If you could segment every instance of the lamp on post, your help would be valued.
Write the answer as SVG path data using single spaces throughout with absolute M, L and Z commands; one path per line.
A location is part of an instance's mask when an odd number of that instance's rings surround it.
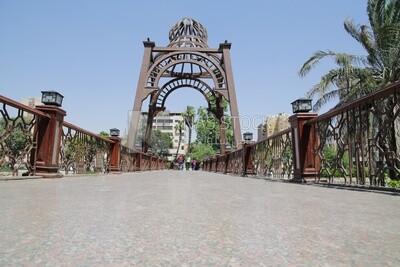
M 288 118 L 291 126 L 293 154 L 292 153 L 293 163 L 293 177 L 292 181 L 301 182 L 305 182 L 315 180 L 319 172 L 320 164 L 316 149 L 318 146 L 318 133 L 315 131 L 314 124 L 306 122 L 318 116 L 316 113 L 309 112 L 312 110 L 312 99 L 300 98 L 291 103 L 294 114 Z
M 120 134 L 120 130 L 116 128 L 112 128 L 111 130 L 110 128 L 110 136 L 118 137 Z
M 312 99 L 300 98 L 291 103 L 293 111 L 293 113 L 308 112 L 312 110 Z
M 244 134 L 243 132 L 243 137 L 244 141 L 243 145 L 242 154 L 243 170 L 242 175 L 244 178 L 247 174 L 247 171 L 250 164 L 251 166 L 251 148 L 252 150 L 251 142 L 253 138 L 253 133 L 251 132 L 245 132 Z
M 243 134 L 243 139 L 248 142 L 249 140 L 250 142 L 253 138 L 253 133 L 251 132 L 246 132 L 244 133 Z
M 62 106 L 62 102 L 64 97 L 59 93 L 53 90 L 49 90 L 51 91 L 41 91 L 42 95 L 42 97 L 41 102 L 46 105 L 51 105 L 55 106 L 60 107 Z
M 58 178 L 63 176 L 60 172 L 60 165 L 59 158 L 61 146 L 60 145 L 62 137 L 62 125 L 66 112 L 66 111 L 61 108 L 63 99 L 64 97 L 59 93 L 55 91 L 42 91 L 42 98 L 41 100 L 44 105 L 39 105 L 34 108 L 48 115 L 48 117 L 43 117 L 39 118 L 36 128 L 38 135 L 36 154 L 36 175 L 46 178 Z
M 120 173 L 120 162 L 121 146 L 120 148 L 121 142 L 121 138 L 119 138 L 120 130 L 116 128 L 111 128 L 110 131 L 110 135 L 109 139 L 114 142 L 113 143 L 110 148 L 110 162 L 109 171 L 113 172 L 114 173 Z

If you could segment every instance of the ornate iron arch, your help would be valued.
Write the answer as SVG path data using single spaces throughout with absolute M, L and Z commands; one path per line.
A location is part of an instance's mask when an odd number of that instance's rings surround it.
M 197 52 L 178 51 L 168 54 L 164 54 L 155 60 L 152 67 L 149 70 L 146 75 L 147 79 L 146 87 L 159 87 L 159 81 L 161 77 L 189 77 L 210 78 L 213 80 L 215 88 L 225 88 L 225 74 L 220 62 L 213 57 Z
M 177 89 L 187 87 L 192 88 L 200 92 L 205 98 L 208 104 L 211 101 L 215 100 L 215 93 L 209 85 L 203 81 L 199 79 L 193 78 L 187 78 L 183 79 L 177 78 L 170 81 L 163 85 L 163 86 L 155 95 L 152 105 L 159 109 L 165 109 L 165 102 L 168 97 L 171 93 Z
M 222 121 L 223 112 L 222 101 L 223 96 L 229 102 L 234 133 L 235 147 L 241 148 L 241 131 L 230 54 L 231 44 L 226 41 L 220 44 L 218 48 L 209 48 L 207 42 L 208 34 L 205 26 L 190 18 L 184 18 L 171 27 L 169 34 L 169 45 L 165 47 L 156 47 L 154 42 L 148 40 L 143 42 L 145 49 L 142 62 L 128 135 L 128 147 L 133 148 L 136 141 L 140 115 L 143 101 L 150 95 L 150 103 L 148 111 L 148 117 L 145 140 L 143 151 L 147 152 L 147 145 L 150 140 L 153 118 L 159 111 L 165 109 L 165 102 L 170 93 L 181 87 L 189 87 L 199 91 L 206 99 L 210 108 L 210 101 L 216 101 L 215 109 L 211 110 L 220 122 L 221 152 L 225 152 L 226 139 L 224 125 Z

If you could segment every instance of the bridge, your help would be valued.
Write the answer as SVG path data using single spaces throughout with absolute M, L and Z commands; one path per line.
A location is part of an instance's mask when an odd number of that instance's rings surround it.
M 263 265 L 272 266 L 395 266 L 400 263 L 399 243 L 400 209 L 399 195 L 395 193 L 382 193 L 350 190 L 272 181 L 198 171 L 182 171 L 165 170 L 160 171 L 88 176 L 77 176 L 60 179 L 41 179 L 22 181 L 0 182 L 0 266 L 55 266 L 61 264 L 71 266 L 81 265 L 146 266 L 249 266 Z
M 131 128 L 135 128 L 143 99 L 150 96 L 147 126 L 151 126 L 153 117 L 164 108 L 165 100 L 171 92 L 183 86 L 200 91 L 209 103 L 209 110 L 219 121 L 221 153 L 201 160 L 201 171 L 176 171 L 174 163 L 148 150 L 152 127 L 145 127 L 143 146 L 135 147 L 135 139 L 121 140 L 118 129 L 112 128 L 109 133 L 97 134 L 67 121 L 66 111 L 62 107 L 62 95 L 54 91 L 42 91 L 42 105 L 31 107 L 0 95 L 0 110 L 0 265 L 77 265 L 333 265 L 399 265 L 400 190 L 395 187 L 400 179 L 400 82 L 394 83 L 322 114 L 311 113 L 309 100 L 300 99 L 293 102 L 293 113 L 289 119 L 290 127 L 261 141 L 241 140 L 235 94 L 228 43 L 222 43 L 218 49 L 207 47 L 207 30 L 192 20 L 182 20 L 170 32 L 171 46 L 162 48 L 149 41 L 144 41 L 145 53 L 134 107 Z M 224 99 L 232 102 L 235 148 L 227 149 L 222 103 Z

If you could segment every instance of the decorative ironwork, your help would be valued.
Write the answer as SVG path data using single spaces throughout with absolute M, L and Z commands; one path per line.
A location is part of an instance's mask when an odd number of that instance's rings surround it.
M 208 47 L 207 42 L 208 35 L 205 27 L 201 24 L 191 18 L 184 18 L 179 21 L 174 25 L 171 28 L 169 33 L 170 47 Z
M 209 102 L 215 100 L 215 95 L 209 85 L 203 81 L 199 79 L 191 78 L 186 79 L 174 79 L 165 84 L 157 94 L 155 98 L 156 98 L 156 108 L 165 108 L 165 102 L 170 93 L 179 88 L 188 87 L 198 90 Z
M 254 174 L 259 177 L 268 177 L 280 179 L 290 179 L 292 174 L 292 142 L 291 133 L 290 129 L 287 129 L 267 138 L 267 139 L 260 142 L 255 143 L 252 147 L 252 161 L 254 170 Z
M 330 183 L 337 183 L 363 185 L 384 186 L 386 178 L 400 179 L 400 105 L 400 83 L 397 83 L 358 100 L 337 108 L 310 121 L 309 124 L 316 124 L 319 137 L 319 144 L 316 144 L 316 156 L 320 158 L 321 166 L 318 180 L 325 179 Z
M 68 174 L 71 170 L 73 173 L 96 172 L 106 172 L 109 170 L 110 154 L 110 146 L 113 142 L 105 138 L 89 132 L 71 124 L 64 122 L 63 126 L 61 148 L 60 152 L 61 162 L 61 169 L 63 170 Z
M 155 47 L 155 43 L 148 40 L 144 42 L 145 50 L 135 98 L 128 136 L 128 147 L 134 149 L 139 133 L 139 122 L 143 101 L 150 96 L 150 100 L 145 138 L 142 148 L 146 154 L 150 142 L 153 120 L 157 113 L 164 109 L 165 101 L 170 94 L 177 89 L 184 87 L 192 88 L 203 94 L 210 107 L 210 102 L 216 102 L 217 108 L 209 110 L 220 120 L 219 114 L 223 114 L 223 108 L 220 104 L 224 97 L 229 102 L 234 128 L 235 147 L 241 148 L 240 124 L 233 78 L 233 74 L 230 57 L 230 50 L 231 44 L 227 42 L 220 44 L 219 48 L 208 48 L 207 41 L 207 31 L 201 24 L 190 18 L 185 18 L 174 24 L 169 33 L 170 44 L 166 47 Z M 220 143 L 225 143 L 226 135 L 221 126 Z M 222 147 L 220 152 L 224 153 L 226 148 Z
M 122 146 L 121 147 L 121 159 L 120 163 L 121 171 L 124 172 L 131 172 L 136 171 L 136 156 L 135 152 L 132 152 L 128 147 Z
M 165 54 L 161 54 L 157 56 L 152 68 L 148 72 L 147 77 L 147 87 L 152 88 L 158 86 L 161 78 L 169 77 L 188 78 L 192 77 L 199 78 L 211 78 L 214 82 L 216 88 L 225 88 L 225 76 L 223 68 L 221 66 L 221 58 L 212 57 L 207 54 L 196 52 L 191 52 L 187 51 L 185 52 L 176 52 Z
M 255 143 L 251 143 L 247 144 L 241 149 L 236 150 L 221 156 L 214 158 L 208 159 L 203 162 L 203 169 L 207 171 L 213 171 L 223 173 L 228 173 L 236 175 L 253 175 L 257 177 L 269 177 L 279 179 L 288 179 L 292 178 L 292 141 L 291 130 L 287 129 L 267 138 L 268 139 Z
M 31 155 L 34 155 L 37 147 L 37 136 L 35 130 L 35 128 L 38 122 L 38 118 L 42 117 L 46 118 L 47 115 L 34 109 L 0 95 L 0 102 L 2 106 L 0 110 L 1 117 L 0 118 L 0 169 L 5 168 L 9 170 L 15 175 L 18 169 L 22 168 L 26 170 L 26 175 L 34 175 L 36 166 L 35 164 L 35 160 L 31 160 Z
M 244 167 L 243 160 L 243 149 L 239 149 L 229 153 L 229 160 L 227 164 L 227 172 L 233 174 L 238 175 L 242 175 L 243 173 L 243 165 Z

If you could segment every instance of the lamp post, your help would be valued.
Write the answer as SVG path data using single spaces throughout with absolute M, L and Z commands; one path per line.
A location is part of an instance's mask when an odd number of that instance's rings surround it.
M 42 91 L 42 103 L 45 104 L 36 106 L 36 109 L 48 115 L 48 117 L 39 117 L 37 127 L 38 137 L 36 155 L 36 175 L 46 178 L 58 178 L 63 176 L 59 171 L 60 167 L 59 162 L 60 147 L 62 136 L 62 125 L 64 117 L 66 114 L 65 110 L 61 109 L 63 98 L 61 94 L 55 91 Z
M 252 162 L 251 155 L 251 148 L 252 150 L 251 142 L 253 138 L 253 133 L 251 132 L 246 132 L 244 133 L 243 134 L 243 139 L 244 139 L 242 151 L 243 170 L 242 175 L 244 178 L 247 174 L 249 169 L 250 166 L 251 168 L 251 160 Z
M 111 146 L 110 151 L 110 171 L 114 173 L 120 173 L 120 158 L 121 150 L 120 146 L 121 142 L 121 138 L 119 137 L 120 131 L 119 129 L 115 128 L 111 128 L 110 131 L 110 135 L 109 139 L 114 142 Z
M 289 119 L 292 131 L 293 161 L 293 165 L 294 181 L 303 182 L 314 179 L 319 171 L 319 159 L 315 150 L 318 145 L 318 135 L 311 124 L 307 124 L 307 121 L 318 116 L 316 113 L 309 113 L 312 109 L 312 99 L 300 98 L 291 103 L 294 114 Z

